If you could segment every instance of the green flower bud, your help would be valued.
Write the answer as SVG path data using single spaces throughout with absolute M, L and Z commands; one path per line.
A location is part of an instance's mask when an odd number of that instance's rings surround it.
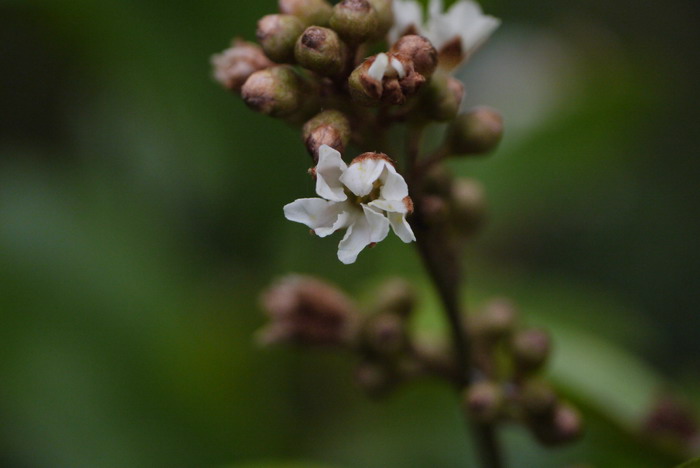
M 379 23 L 379 17 L 377 12 L 368 0 L 343 0 L 334 7 L 332 15 L 330 19 L 330 25 L 343 39 L 352 44 L 357 44 L 365 42 L 376 34 Z
M 490 301 L 482 307 L 478 315 L 472 318 L 471 323 L 471 328 L 474 334 L 484 339 L 492 341 L 502 338 L 512 333 L 514 327 L 517 321 L 517 311 L 512 302 L 506 299 L 496 299 Z
M 334 8 L 326 0 L 279 0 L 279 8 L 281 13 L 295 16 L 300 19 L 304 26 L 318 25 L 323 26 L 327 25 Z
M 510 346 L 516 366 L 519 371 L 529 373 L 540 369 L 546 362 L 550 354 L 551 348 L 551 341 L 548 333 L 543 330 L 531 329 L 518 332 L 512 338 Z
M 403 54 L 412 60 L 416 71 L 426 77 L 429 78 L 437 68 L 438 60 L 438 55 L 436 50 L 428 39 L 418 35 L 405 35 L 398 40 L 392 47 L 391 52 Z
M 375 34 L 373 38 L 379 39 L 384 37 L 392 27 L 394 23 L 393 0 L 369 0 L 369 3 L 373 6 L 377 13 L 378 19 L 378 26 Z
M 505 399 L 503 390 L 498 383 L 487 381 L 482 381 L 472 385 L 464 392 L 464 402 L 465 408 L 471 416 L 471 417 L 480 422 L 487 423 L 495 422 L 499 417 L 503 408 Z
M 457 117 L 464 95 L 464 86 L 460 81 L 452 77 L 442 73 L 436 73 L 425 87 L 420 96 L 419 112 L 418 118 L 442 122 L 450 121 Z
M 318 152 L 321 146 L 326 145 L 342 153 L 350 140 L 351 132 L 350 122 L 342 112 L 335 110 L 328 110 L 322 112 L 310 120 L 304 125 L 302 133 L 307 149 L 314 159 L 316 163 L 318 159 Z
M 265 55 L 262 49 L 256 44 L 244 41 L 240 39 L 235 39 L 231 47 L 220 54 L 214 55 L 211 60 L 214 71 L 214 77 L 224 88 L 234 92 L 239 92 L 247 79 L 255 72 L 272 66 L 273 64 Z
M 484 154 L 494 150 L 501 141 L 503 133 L 503 120 L 499 112 L 486 107 L 479 107 L 465 114 L 459 115 L 451 124 L 448 131 L 448 143 L 453 154 L 460 155 Z
M 336 32 L 330 29 L 316 26 L 311 26 L 305 30 L 296 42 L 295 51 L 295 58 L 299 64 L 308 69 L 325 76 L 335 76 L 341 73 L 347 67 L 348 53 L 347 46 L 341 41 Z
M 412 314 L 417 302 L 416 292 L 410 283 L 405 280 L 399 278 L 395 278 L 385 282 L 381 287 L 377 295 L 377 304 L 376 309 L 380 312 L 388 312 L 395 313 L 404 318 L 408 318 Z
M 455 181 L 452 186 L 450 199 L 451 205 L 451 216 L 453 224 L 458 232 L 465 237 L 471 237 L 480 229 L 486 216 L 486 212 L 485 191 L 482 184 L 476 180 L 463 178 Z
M 583 422 L 580 413 L 574 408 L 567 404 L 560 404 L 555 408 L 551 420 L 533 422 L 530 427 L 539 441 L 546 445 L 553 446 L 565 444 L 573 441 L 579 438 L 583 432 Z
M 292 63 L 294 59 L 294 50 L 297 39 L 302 34 L 304 27 L 301 21 L 296 17 L 291 15 L 277 14 L 264 16 L 258 23 L 257 38 L 266 54 L 273 61 L 279 63 Z
M 290 116 L 301 110 L 305 99 L 304 86 L 301 78 L 290 65 L 278 65 L 267 69 L 259 71 L 251 75 L 242 87 L 241 94 L 244 101 L 251 109 L 270 116 L 283 118 Z

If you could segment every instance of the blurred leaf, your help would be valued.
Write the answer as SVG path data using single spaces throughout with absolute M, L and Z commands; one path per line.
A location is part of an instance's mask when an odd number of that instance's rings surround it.
M 676 468 L 700 468 L 700 458 L 696 458 L 692 460 L 690 460 L 680 465 Z
M 332 468 L 328 465 L 323 465 L 314 463 L 306 462 L 293 462 L 271 461 L 264 461 L 256 462 L 234 465 L 229 468 Z

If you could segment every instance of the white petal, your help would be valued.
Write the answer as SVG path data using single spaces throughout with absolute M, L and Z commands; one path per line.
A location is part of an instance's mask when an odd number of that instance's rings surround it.
M 388 200 L 399 200 L 401 201 L 409 195 L 407 184 L 404 179 L 396 170 L 392 165 L 387 163 L 381 177 L 383 184 L 381 190 L 381 197 Z
M 400 79 L 403 79 L 406 75 L 405 67 L 403 65 L 399 60 L 392 56 L 391 61 L 391 65 L 397 73 Z
M 430 17 L 435 17 L 442 14 L 444 10 L 443 4 L 442 0 L 430 0 L 428 9 Z
M 342 183 L 340 182 L 340 178 L 347 168 L 347 164 L 342 159 L 340 153 L 336 150 L 326 145 L 322 145 L 319 150 L 319 159 L 316 168 L 316 193 L 327 200 L 336 201 L 343 201 L 347 199 Z
M 367 195 L 372 191 L 374 182 L 380 177 L 385 167 L 388 163 L 382 159 L 365 158 L 357 162 L 353 162 L 340 178 L 341 182 L 356 195 L 361 197 Z
M 400 213 L 388 213 L 388 217 L 392 228 L 394 232 L 404 243 L 408 243 L 412 242 L 416 240 L 415 236 L 409 224 L 406 219 L 405 215 Z
M 376 56 L 374 61 L 367 72 L 370 77 L 377 81 L 382 81 L 383 79 L 389 64 L 389 59 L 386 53 L 381 53 Z
M 407 207 L 403 201 L 392 200 L 378 199 L 369 203 L 369 206 L 381 210 L 392 213 L 399 213 L 403 214 L 407 213 Z
M 307 198 L 297 200 L 284 206 L 284 215 L 288 220 L 304 224 L 315 231 L 319 235 L 323 237 L 330 234 L 343 225 L 334 229 L 340 216 L 346 209 L 346 205 L 342 203 L 338 203 L 317 198 Z
M 346 228 L 352 224 L 358 215 L 359 211 L 356 206 L 351 205 L 348 203 L 337 203 L 336 208 L 339 212 L 335 221 L 331 226 L 327 226 L 319 227 L 314 230 L 315 234 L 321 237 L 326 237 L 332 234 L 338 230 Z
M 365 247 L 371 243 L 371 229 L 366 216 L 359 216 L 356 220 L 348 229 L 344 237 L 339 244 L 338 255 L 338 259 L 345 264 L 350 264 L 355 262 L 359 254 Z
M 413 26 L 417 29 L 419 33 L 423 32 L 423 20 L 422 7 L 416 0 L 394 0 L 393 4 L 394 20 L 394 25 L 389 33 L 389 39 L 391 43 L 396 42 L 400 37 L 409 27 Z
M 375 243 L 380 242 L 386 238 L 389 232 L 390 223 L 386 216 L 363 204 L 362 206 L 364 213 L 370 227 L 370 240 Z

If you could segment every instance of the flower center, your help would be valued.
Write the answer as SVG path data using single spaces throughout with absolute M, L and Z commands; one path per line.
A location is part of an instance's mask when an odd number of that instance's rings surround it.
M 371 202 L 380 198 L 380 195 L 382 184 L 380 180 L 376 180 L 373 184 L 373 187 L 370 193 L 364 196 L 358 196 L 351 191 L 347 188 L 345 188 L 345 192 L 348 198 L 348 201 L 357 205 L 365 204 L 369 204 Z

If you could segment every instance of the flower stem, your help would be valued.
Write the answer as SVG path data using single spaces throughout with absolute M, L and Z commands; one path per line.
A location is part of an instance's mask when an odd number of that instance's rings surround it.
M 462 270 L 458 254 L 460 249 L 452 240 L 445 226 L 434 225 L 421 217 L 422 194 L 420 176 L 422 175 L 418 163 L 420 148 L 422 129 L 410 129 L 407 139 L 407 158 L 409 182 L 416 207 L 416 211 L 411 222 L 417 241 L 417 246 L 425 266 L 436 288 L 449 322 L 456 363 L 460 373 L 456 382 L 460 392 L 470 385 L 473 379 L 471 349 L 467 327 L 464 320 L 461 297 Z M 468 420 L 475 439 L 482 468 L 503 468 L 502 456 L 494 425 Z

